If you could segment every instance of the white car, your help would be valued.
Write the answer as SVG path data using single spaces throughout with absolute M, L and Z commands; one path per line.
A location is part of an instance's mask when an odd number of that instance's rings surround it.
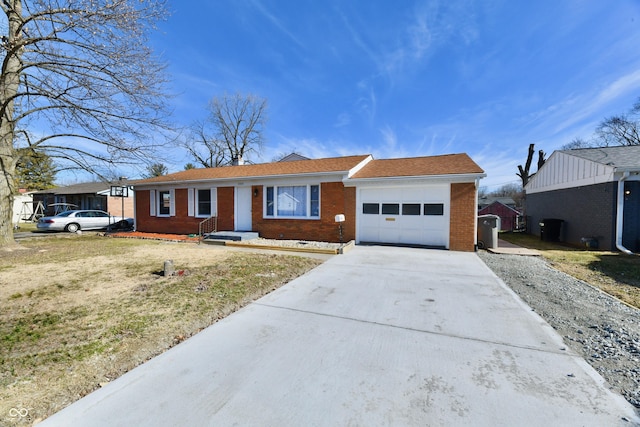
M 110 228 L 127 229 L 133 227 L 133 219 L 120 216 L 111 216 L 106 212 L 98 210 L 69 210 L 54 216 L 43 217 L 38 220 L 36 228 L 40 231 L 66 231 L 74 233 L 80 230 L 93 230 Z

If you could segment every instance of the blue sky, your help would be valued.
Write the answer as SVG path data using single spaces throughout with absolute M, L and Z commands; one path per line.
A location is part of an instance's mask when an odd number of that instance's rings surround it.
M 170 6 L 172 14 L 152 38 L 153 47 L 168 65 L 175 124 L 183 127 L 206 116 L 206 105 L 212 97 L 236 93 L 250 93 L 268 99 L 268 118 L 262 155 L 251 159 L 256 162 L 271 161 L 277 154 L 295 151 L 312 158 L 371 153 L 377 159 L 467 152 L 489 175 L 480 183 L 491 191 L 507 183 L 517 183 L 517 165 L 524 163 L 530 142 L 549 154 L 577 137 L 588 138 L 604 117 L 626 112 L 640 96 L 640 3 L 636 0 L 596 1 L 547 0 L 427 1 L 397 1 L 217 0 L 213 1 L 174 1 Z M 179 171 L 190 160 L 185 152 L 173 151 L 165 161 L 171 171 Z

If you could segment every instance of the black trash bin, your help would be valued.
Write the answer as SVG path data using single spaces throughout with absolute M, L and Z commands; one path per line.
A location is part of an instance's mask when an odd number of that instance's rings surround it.
M 540 222 L 541 236 L 541 240 L 553 242 L 556 242 L 560 240 L 561 230 L 564 220 L 560 219 L 546 218 Z

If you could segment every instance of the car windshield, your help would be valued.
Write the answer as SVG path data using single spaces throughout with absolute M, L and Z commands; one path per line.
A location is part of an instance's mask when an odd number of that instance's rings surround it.
M 55 216 L 62 217 L 66 217 L 70 215 L 70 214 L 74 212 L 72 211 L 68 211 L 60 213 L 57 215 Z

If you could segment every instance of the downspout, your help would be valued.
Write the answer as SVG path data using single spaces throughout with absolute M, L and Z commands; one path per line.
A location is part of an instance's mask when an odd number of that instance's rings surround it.
M 626 254 L 630 255 L 634 255 L 634 253 L 626 248 L 622 244 L 623 223 L 624 205 L 624 182 L 629 176 L 629 172 L 625 171 L 622 176 L 618 181 L 617 196 L 617 203 L 616 226 L 616 248 L 620 251 Z
M 478 252 L 478 193 L 480 181 L 480 178 L 476 178 L 475 183 L 476 188 L 475 195 L 475 204 L 474 213 L 475 211 L 474 220 L 474 252 Z

